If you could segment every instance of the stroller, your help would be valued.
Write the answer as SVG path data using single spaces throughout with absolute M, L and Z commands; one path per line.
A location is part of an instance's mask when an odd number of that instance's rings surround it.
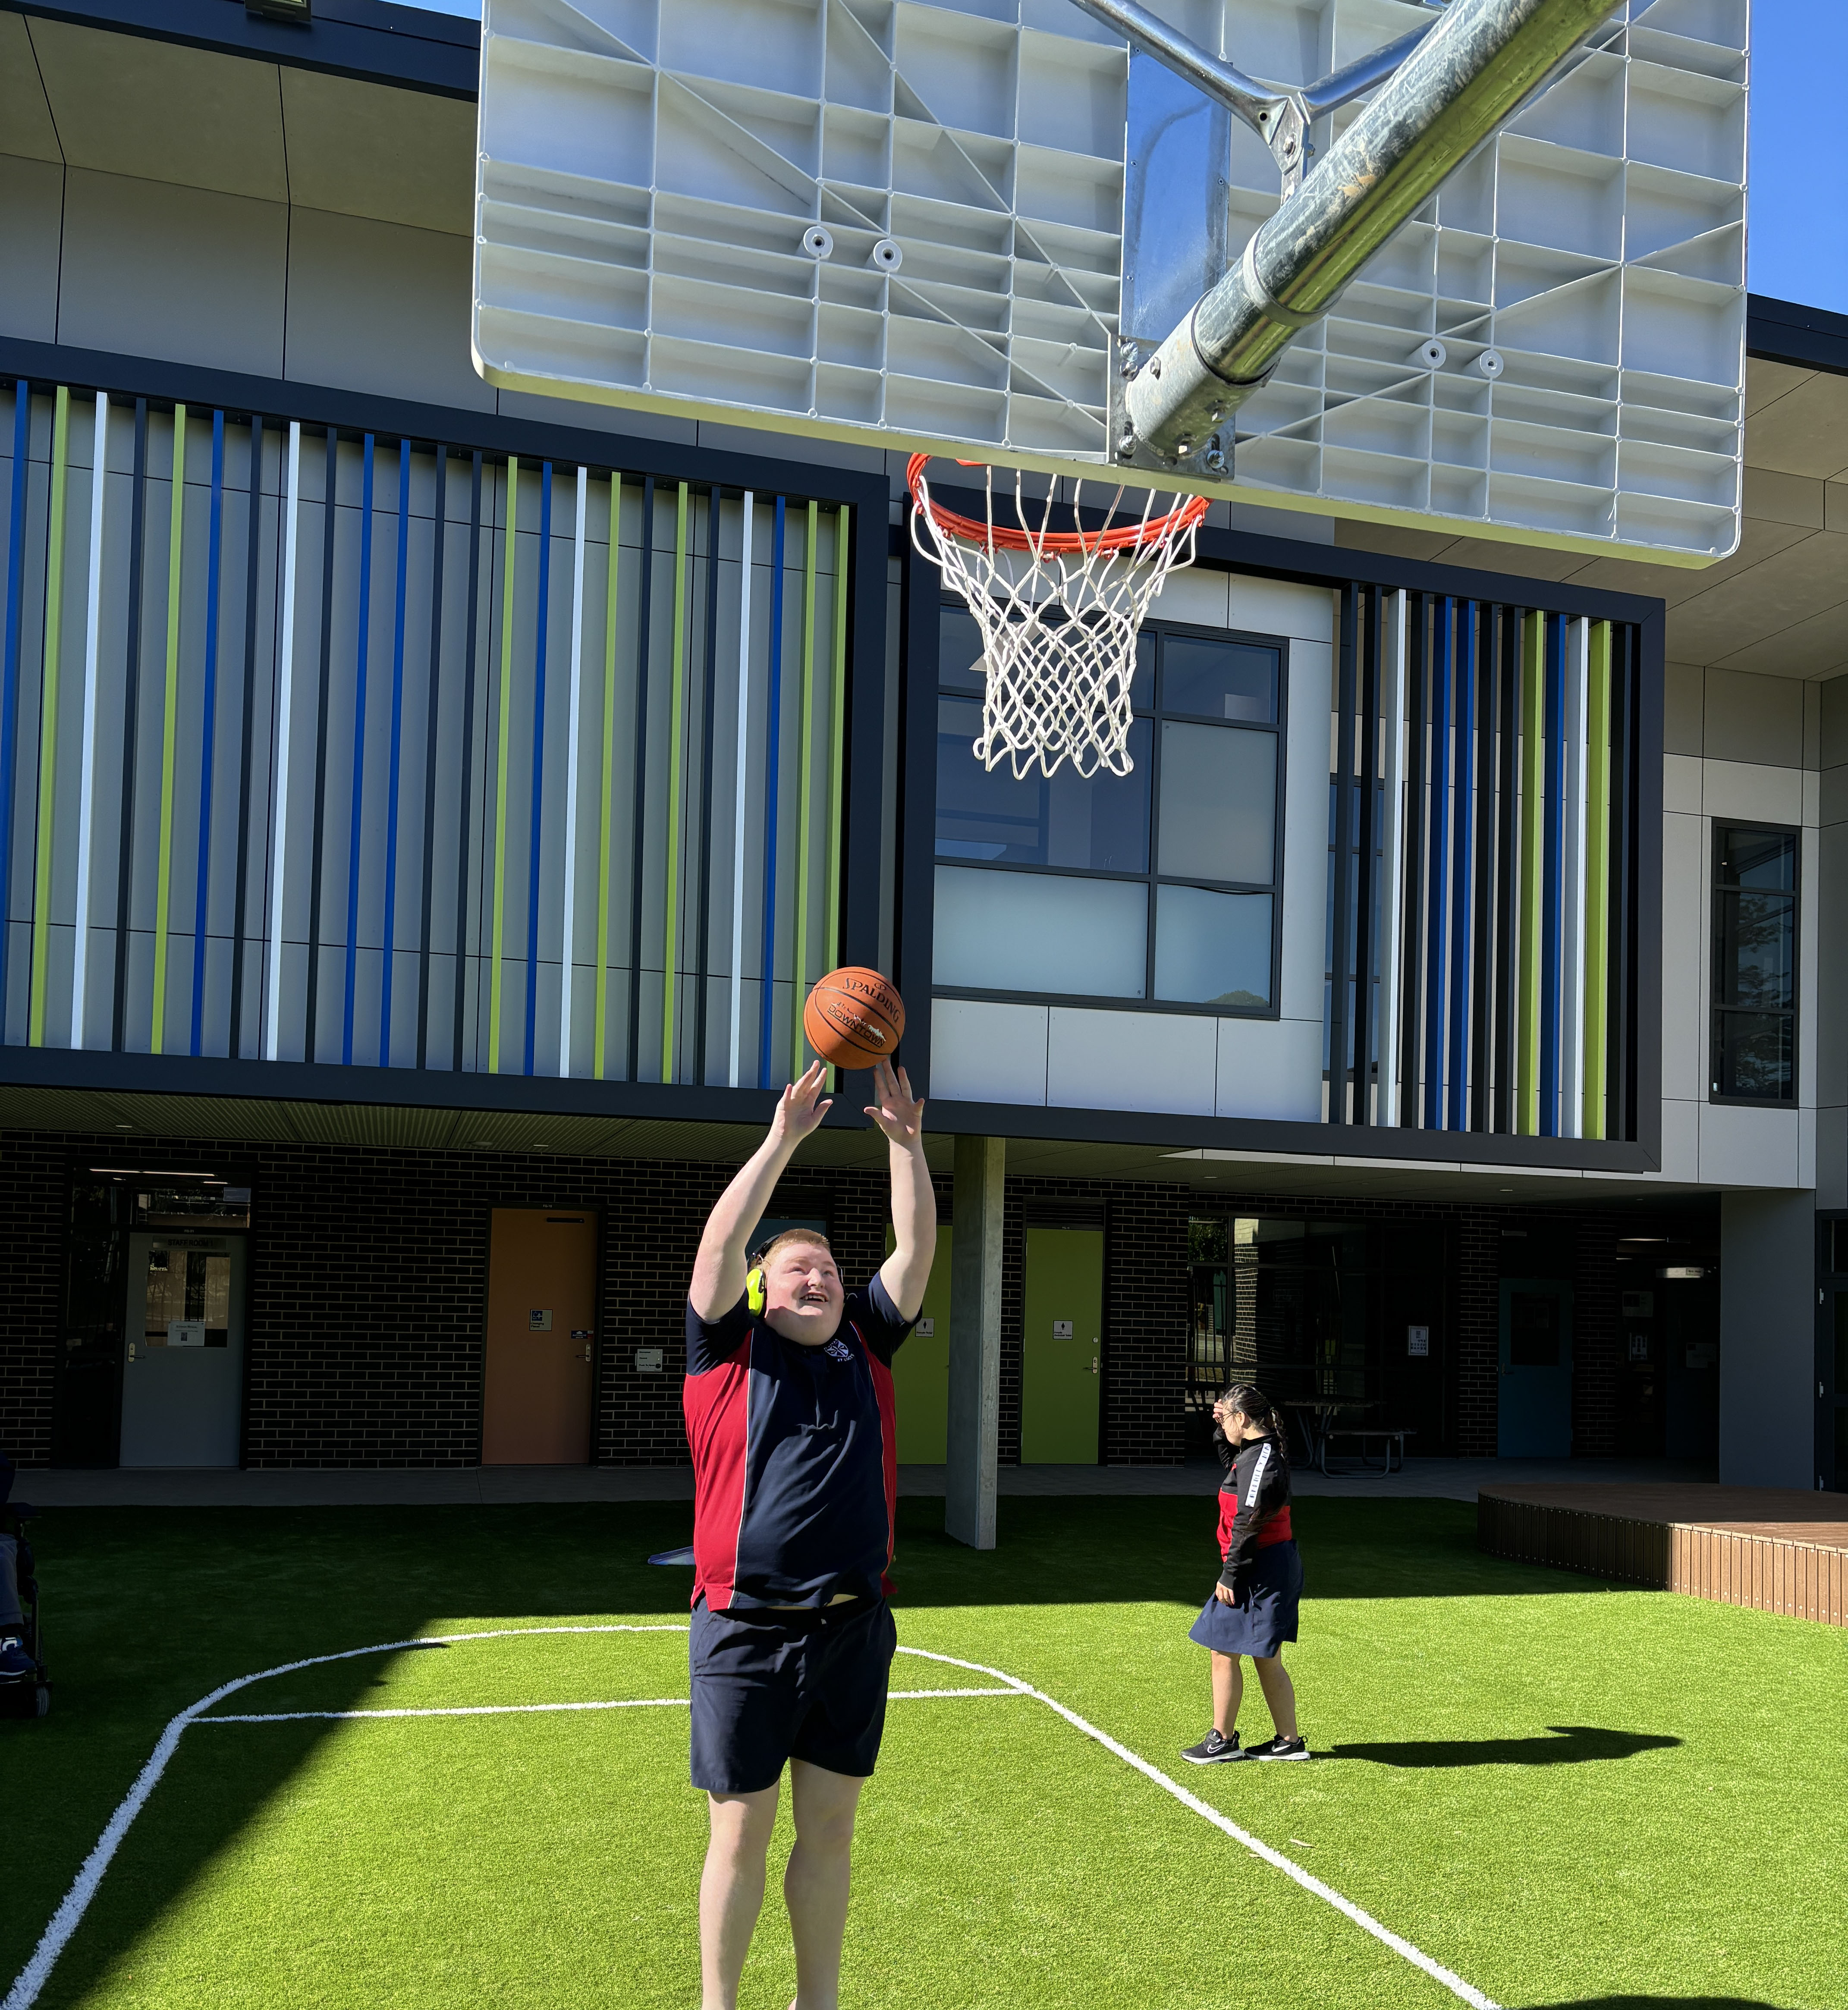
M 36 1516 L 37 1510 L 9 1499 L 16 1470 L 12 1460 L 0 1454 L 0 1717 L 30 1718 L 47 1715 L 50 1703 L 50 1683 L 41 1657 L 41 1603 L 32 1550 L 25 1532 L 25 1524 Z

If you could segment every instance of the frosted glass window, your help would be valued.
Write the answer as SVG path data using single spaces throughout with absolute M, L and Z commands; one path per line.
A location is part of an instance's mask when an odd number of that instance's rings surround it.
M 1136 999 L 1146 996 L 1146 882 L 939 866 L 936 872 L 933 982 L 947 988 Z
M 1157 865 L 1160 873 L 1265 886 L 1273 879 L 1278 740 L 1270 733 L 1170 721 L 1163 723 Z
M 1269 894 L 1228 893 L 1196 887 L 1163 885 L 1157 890 L 1154 996 L 1164 1001 L 1201 1003 L 1250 1010 L 1264 1007 L 1270 1003 L 1272 899 Z

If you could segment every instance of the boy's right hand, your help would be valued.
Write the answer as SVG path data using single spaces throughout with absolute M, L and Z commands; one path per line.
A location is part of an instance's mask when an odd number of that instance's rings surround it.
M 791 1150 L 819 1126 L 833 1099 L 819 1098 L 825 1074 L 825 1064 L 817 1060 L 794 1081 L 785 1087 L 771 1126 L 770 1136 L 773 1142 Z

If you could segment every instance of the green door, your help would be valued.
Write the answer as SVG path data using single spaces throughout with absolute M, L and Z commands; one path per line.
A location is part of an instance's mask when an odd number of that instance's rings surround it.
M 1100 1459 L 1103 1236 L 1101 1230 L 1028 1226 L 1025 1231 L 1021 1462 L 1096 1465 Z
M 952 1237 L 952 1227 L 940 1225 L 933 1265 L 917 1326 L 895 1354 L 893 1367 L 897 1429 L 897 1456 L 901 1464 L 941 1465 L 946 1463 Z M 888 1254 L 893 1238 L 887 1229 Z

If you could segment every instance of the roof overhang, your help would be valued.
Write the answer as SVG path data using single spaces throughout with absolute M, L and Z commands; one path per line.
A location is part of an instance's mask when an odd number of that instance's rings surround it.
M 276 21 L 247 11 L 241 0 L 0 0 L 6 11 L 302 69 L 472 101 L 478 91 L 481 33 L 478 21 L 420 9 L 384 4 L 384 0 L 315 0 L 313 17 L 306 23 Z

